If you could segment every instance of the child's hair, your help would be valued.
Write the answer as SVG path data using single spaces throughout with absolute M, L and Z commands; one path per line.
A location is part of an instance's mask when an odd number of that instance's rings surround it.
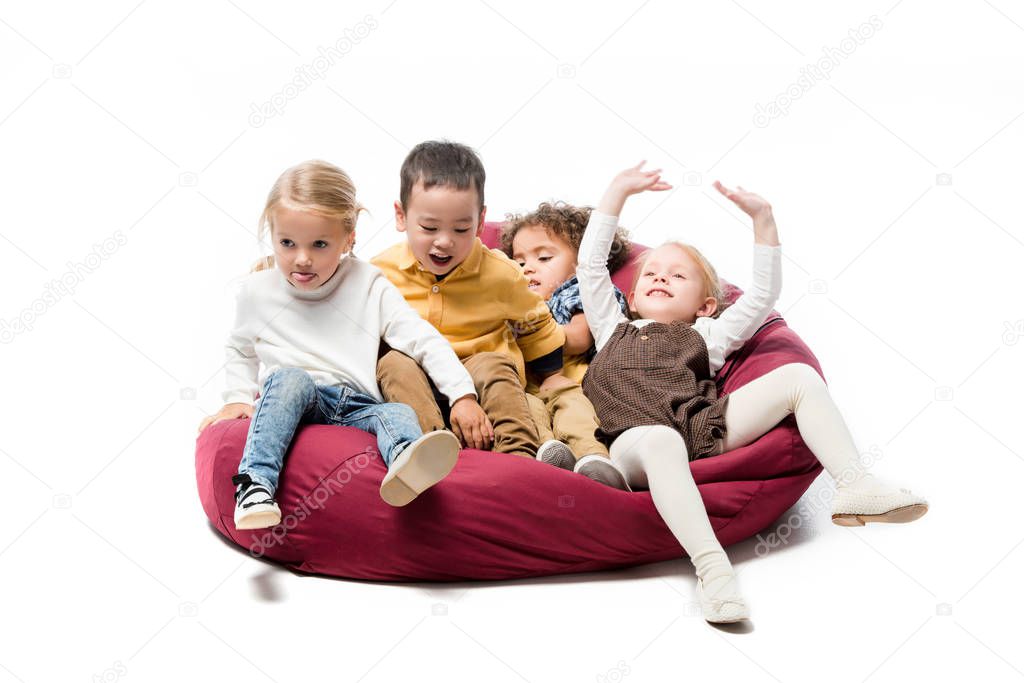
M 515 235 L 523 228 L 538 225 L 564 240 L 578 253 L 581 242 L 592 211 L 592 207 L 578 207 L 559 201 L 554 203 L 544 202 L 534 211 L 526 214 L 507 215 L 500 237 L 501 248 L 511 259 L 513 252 L 513 243 Z M 620 227 L 614 236 L 607 264 L 609 271 L 615 272 L 628 261 L 630 253 L 630 241 L 628 233 Z
M 717 318 L 729 305 L 725 299 L 725 293 L 721 282 L 715 269 L 708 259 L 693 245 L 674 240 L 665 241 L 661 246 L 673 245 L 685 252 L 697 263 L 704 286 L 704 297 L 713 297 L 717 303 L 716 312 L 710 317 Z M 634 260 L 635 270 L 631 290 L 635 290 L 646 260 L 654 250 L 648 250 L 638 255 Z
M 355 229 L 359 212 L 366 210 L 356 200 L 356 192 L 352 179 L 340 168 L 323 160 L 311 160 L 303 162 L 284 171 L 275 182 L 269 193 L 259 222 L 258 237 L 261 241 L 266 234 L 274 235 L 274 212 L 280 207 L 313 213 L 320 216 L 340 219 L 347 234 Z M 253 267 L 253 272 L 274 267 L 273 255 L 260 259 Z
M 461 190 L 473 188 L 477 191 L 480 209 L 484 206 L 484 188 L 486 176 L 482 162 L 476 152 L 468 146 L 453 142 L 443 140 L 423 142 L 415 146 L 406 157 L 401 168 L 400 202 L 403 210 L 407 209 L 408 200 L 417 181 L 422 183 L 425 190 L 436 186 L 451 187 Z

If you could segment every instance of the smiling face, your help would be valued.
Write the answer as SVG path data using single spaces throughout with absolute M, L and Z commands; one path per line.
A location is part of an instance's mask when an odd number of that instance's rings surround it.
M 276 265 L 295 288 L 307 291 L 316 289 L 324 284 L 337 270 L 341 256 L 351 250 L 355 232 L 346 229 L 341 219 L 322 216 L 314 213 L 286 208 L 282 206 L 273 211 L 271 234 Z
M 560 236 L 553 233 L 540 224 L 521 227 L 515 234 L 512 244 L 512 258 L 519 263 L 529 281 L 529 288 L 546 300 L 550 297 L 556 288 L 574 275 L 577 264 L 577 254 L 571 245 Z
M 664 323 L 679 321 L 692 323 L 699 317 L 713 315 L 717 309 L 717 300 L 707 295 L 707 287 L 701 265 L 680 245 L 667 244 L 649 252 L 640 266 L 635 287 L 629 298 L 629 308 L 642 318 Z
M 453 270 L 468 257 L 483 226 L 486 208 L 479 205 L 479 198 L 475 188 L 460 189 L 439 185 L 424 190 L 422 182 L 417 182 L 411 191 L 404 210 L 400 202 L 395 202 L 396 226 L 399 231 L 406 233 L 411 250 L 422 268 L 438 276 L 445 275 Z

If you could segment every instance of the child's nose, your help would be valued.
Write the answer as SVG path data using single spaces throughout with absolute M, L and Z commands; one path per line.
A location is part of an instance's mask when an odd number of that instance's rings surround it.
M 449 248 L 453 245 L 453 241 L 450 236 L 442 234 L 435 239 L 434 244 L 437 248 L 445 249 Z

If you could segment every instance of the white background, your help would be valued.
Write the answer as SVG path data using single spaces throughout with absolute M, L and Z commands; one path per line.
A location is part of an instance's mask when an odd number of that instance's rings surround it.
M 698 679 L 879 681 L 926 679 L 1019 680 L 1024 674 L 1017 621 L 1024 556 L 1019 505 L 1024 446 L 1018 383 L 1024 365 L 1020 188 L 1024 130 L 1024 10 L 1008 0 L 927 3 L 920 0 L 826 4 L 624 2 L 597 10 L 597 3 L 418 2 L 313 3 L 128 1 L 107 3 L 4 3 L 0 11 L 1 337 L 3 379 L 0 466 L 5 515 L 0 531 L 0 681 L 391 680 L 417 675 L 454 680 L 592 681 Z M 702 247 L 727 279 L 748 283 L 751 235 L 746 218 L 709 189 L 714 178 L 756 190 L 774 204 L 787 259 L 780 311 L 817 354 L 862 450 L 881 454 L 875 471 L 928 496 L 933 510 L 915 525 L 851 530 L 832 526 L 824 509 L 793 508 L 803 522 L 787 543 L 760 558 L 755 538 L 730 549 L 755 616 L 749 633 L 712 629 L 696 615 L 691 565 L 683 560 L 618 572 L 482 585 L 387 585 L 295 576 L 227 545 L 209 528 L 196 495 L 193 454 L 196 424 L 219 407 L 221 348 L 231 315 L 230 286 L 258 253 L 253 231 L 267 191 L 280 170 L 307 157 L 327 158 L 350 172 L 370 213 L 359 223 L 357 254 L 367 258 L 399 239 L 392 221 L 401 161 L 411 144 L 442 136 L 478 148 L 488 169 L 487 202 L 495 219 L 551 198 L 593 204 L 614 172 L 643 158 L 662 168 L 676 192 L 632 199 L 621 220 L 645 244 L 681 237 Z M 356 35 L 326 72 L 262 122 L 250 117 L 326 48 Z M 759 126 L 754 113 L 789 90 L 787 113 Z M 798 80 L 829 51 L 835 61 L 829 79 Z M 879 27 L 858 43 L 846 38 L 874 16 Z M 47 288 L 62 277 L 74 286 L 55 296 Z M 807 495 L 832 487 L 822 476 Z

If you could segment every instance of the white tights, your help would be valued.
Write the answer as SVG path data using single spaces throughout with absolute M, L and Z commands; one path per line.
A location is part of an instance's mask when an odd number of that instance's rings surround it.
M 852 438 L 822 379 L 810 366 L 799 362 L 779 367 L 730 394 L 725 412 L 726 434 L 722 450 L 728 451 L 753 442 L 789 415 L 794 414 L 801 437 L 840 487 L 859 481 L 864 473 Z M 732 568 L 712 528 L 699 492 L 691 474 L 686 446 L 680 434 L 674 429 L 664 426 L 641 426 L 625 430 L 610 446 L 610 456 L 622 470 L 632 488 L 649 489 L 656 508 L 670 530 L 689 555 L 699 577 L 703 579 L 706 587 L 712 582 L 723 585 L 732 575 Z

